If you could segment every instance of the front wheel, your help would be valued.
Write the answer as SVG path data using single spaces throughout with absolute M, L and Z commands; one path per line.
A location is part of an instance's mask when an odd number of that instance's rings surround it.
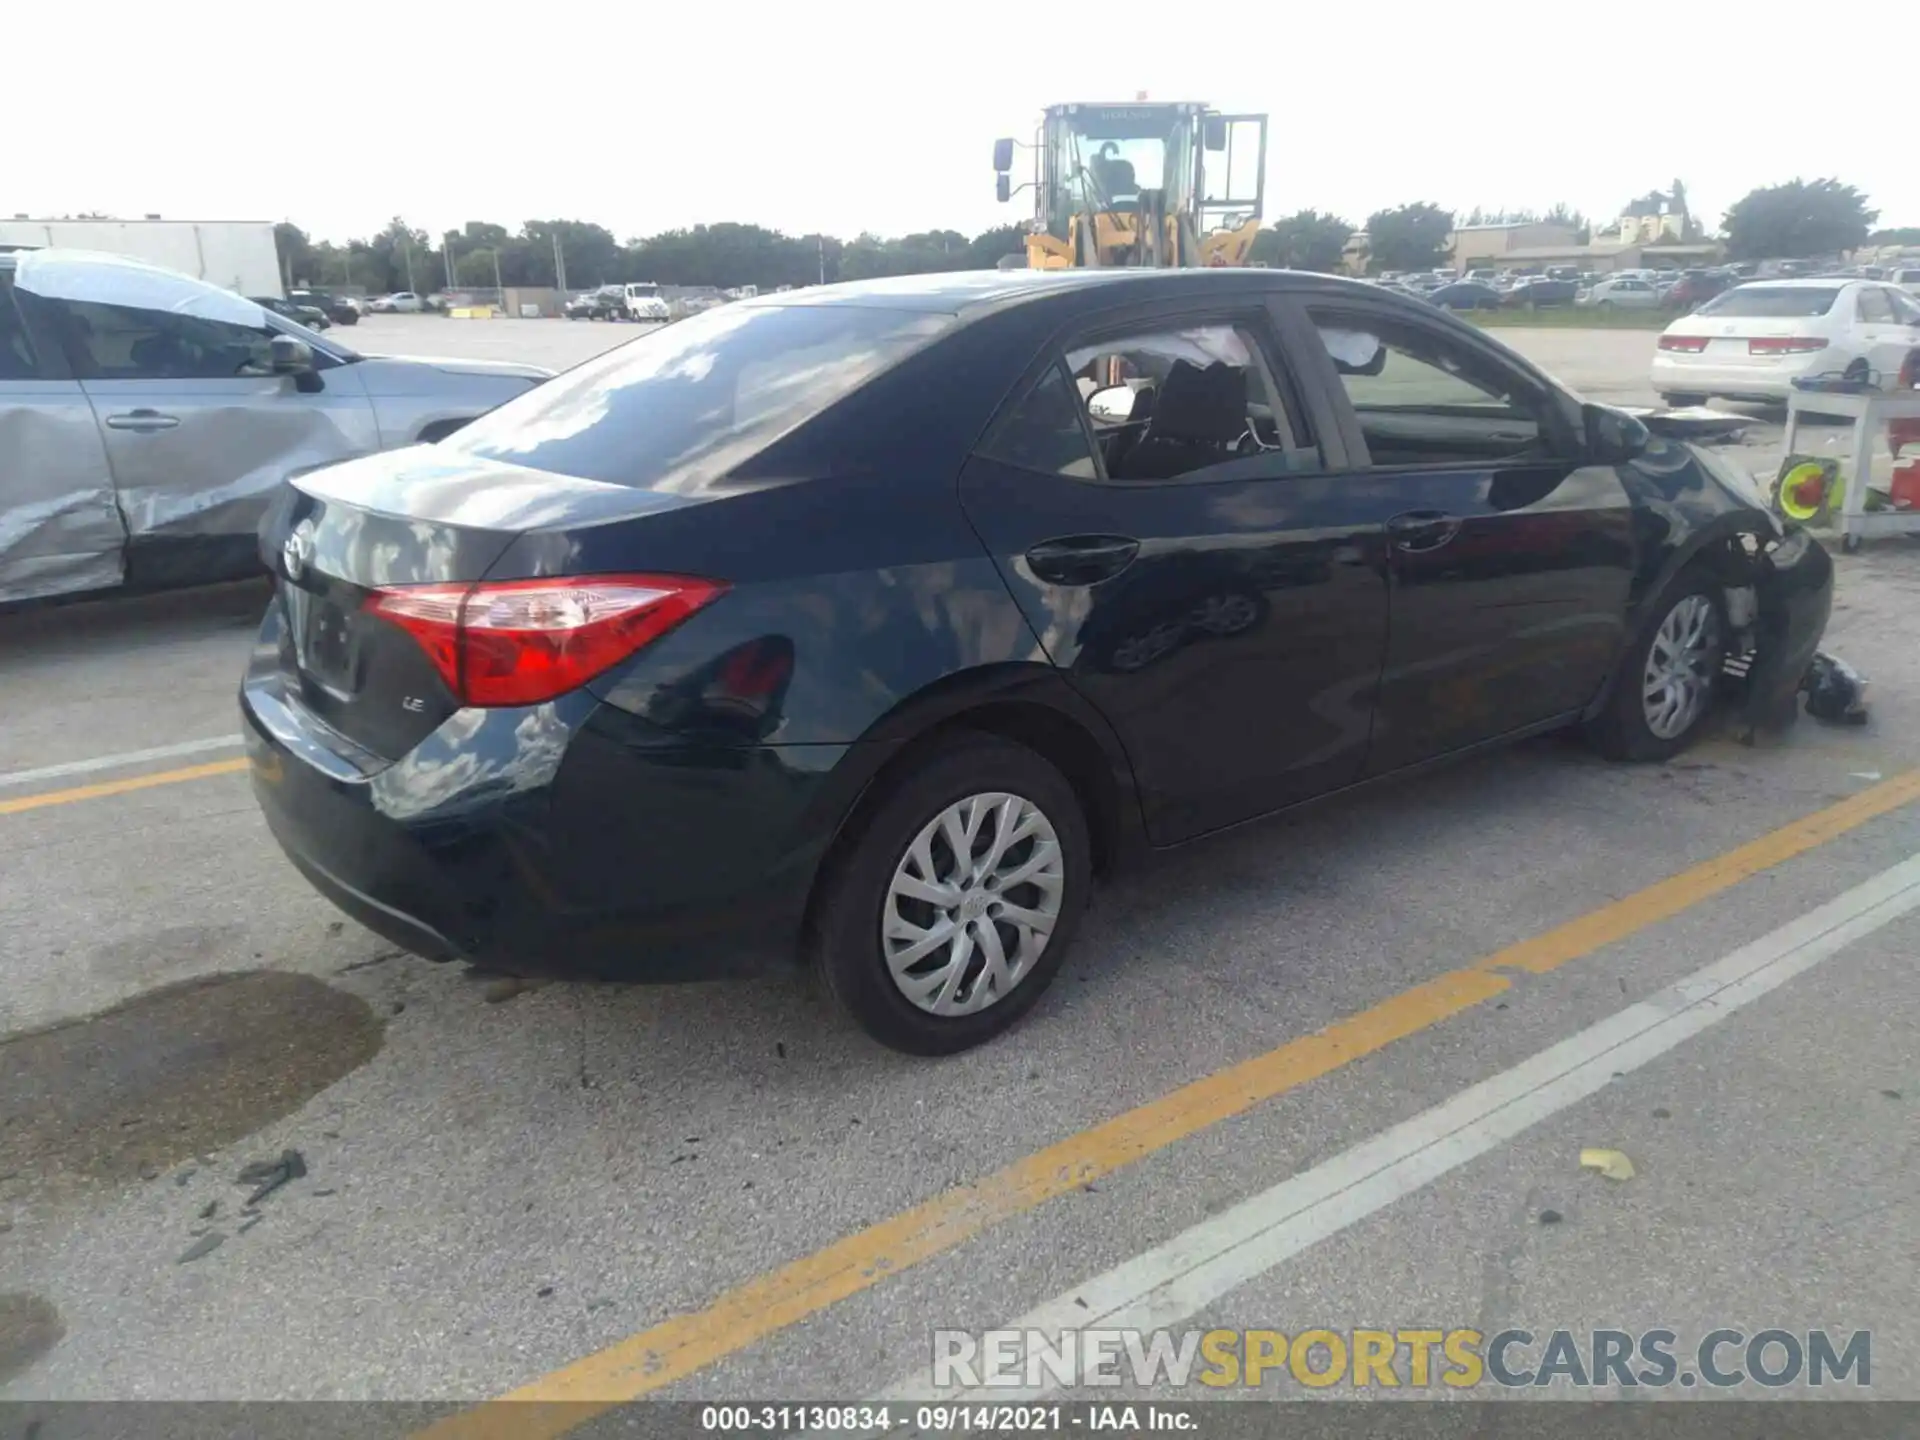
M 1617 760 L 1658 761 L 1675 756 L 1696 740 L 1708 722 L 1725 663 L 1728 635 L 1718 584 L 1700 570 L 1682 571 L 1649 610 L 1654 619 L 1623 657 L 1605 708 L 1588 727 L 1588 738 L 1603 755 Z
M 1089 829 L 1074 791 L 1057 769 L 1028 748 L 988 734 L 966 734 L 945 742 L 856 819 L 845 850 L 829 864 L 815 912 L 813 952 L 836 999 L 871 1036 L 895 1050 L 926 1056 L 953 1054 L 980 1044 L 1012 1026 L 1035 1003 L 1058 971 L 1086 903 L 1092 872 Z

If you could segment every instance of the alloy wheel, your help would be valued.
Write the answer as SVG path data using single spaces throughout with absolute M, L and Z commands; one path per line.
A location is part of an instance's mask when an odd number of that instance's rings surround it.
M 1033 971 L 1060 917 L 1065 878 L 1064 856 L 1054 825 L 1035 803 L 1013 793 L 983 792 L 958 800 L 941 811 L 921 829 L 896 866 L 883 906 L 881 940 L 888 972 L 902 995 L 919 1009 L 941 1016 L 971 1015 L 1001 1001 Z
M 1643 675 L 1643 713 L 1649 730 L 1660 740 L 1672 740 L 1686 733 L 1701 717 L 1711 700 L 1721 653 L 1719 617 L 1711 600 L 1703 594 L 1692 594 L 1682 597 L 1666 615 L 1655 634 Z

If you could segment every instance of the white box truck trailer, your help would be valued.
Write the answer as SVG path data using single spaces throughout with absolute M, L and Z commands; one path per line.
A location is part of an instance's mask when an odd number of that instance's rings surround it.
M 55 248 L 90 250 L 125 256 L 172 269 L 244 295 L 281 297 L 284 293 L 272 222 L 206 222 L 155 220 L 50 220 L 16 218 L 0 221 L 0 250 Z

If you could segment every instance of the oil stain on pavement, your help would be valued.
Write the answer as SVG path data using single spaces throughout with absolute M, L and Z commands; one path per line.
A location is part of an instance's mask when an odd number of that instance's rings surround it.
M 0 1385 L 24 1371 L 60 1341 L 66 1331 L 60 1315 L 53 1305 L 40 1296 L 21 1293 L 0 1293 Z
M 0 1039 L 0 1177 L 33 1189 L 148 1179 L 182 1160 L 233 1142 L 284 1116 L 379 1053 L 385 1025 L 363 999 L 306 975 L 251 970 L 167 985 L 90 1017 Z

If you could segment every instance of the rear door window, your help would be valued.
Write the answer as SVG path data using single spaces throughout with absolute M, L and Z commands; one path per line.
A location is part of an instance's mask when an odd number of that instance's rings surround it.
M 539 470 L 639 488 L 684 489 L 726 473 L 944 332 L 953 322 L 952 315 L 833 304 L 774 306 L 734 304 L 703 312 L 622 346 L 510 401 L 442 441 L 442 448 Z
M 1895 315 L 1888 293 L 1879 287 L 1867 286 L 1860 290 L 1857 300 L 1857 319 L 1865 324 L 1895 324 Z
M 1262 343 L 1264 321 L 1250 316 L 1243 319 L 1187 319 L 1147 323 L 1076 342 L 1064 358 L 1079 404 L 1085 409 L 1107 479 L 1124 482 L 1163 481 L 1198 475 L 1228 462 L 1265 456 L 1277 459 L 1286 470 L 1300 472 L 1322 468 L 1321 453 L 1307 432 L 1290 383 L 1274 362 L 1275 348 Z

